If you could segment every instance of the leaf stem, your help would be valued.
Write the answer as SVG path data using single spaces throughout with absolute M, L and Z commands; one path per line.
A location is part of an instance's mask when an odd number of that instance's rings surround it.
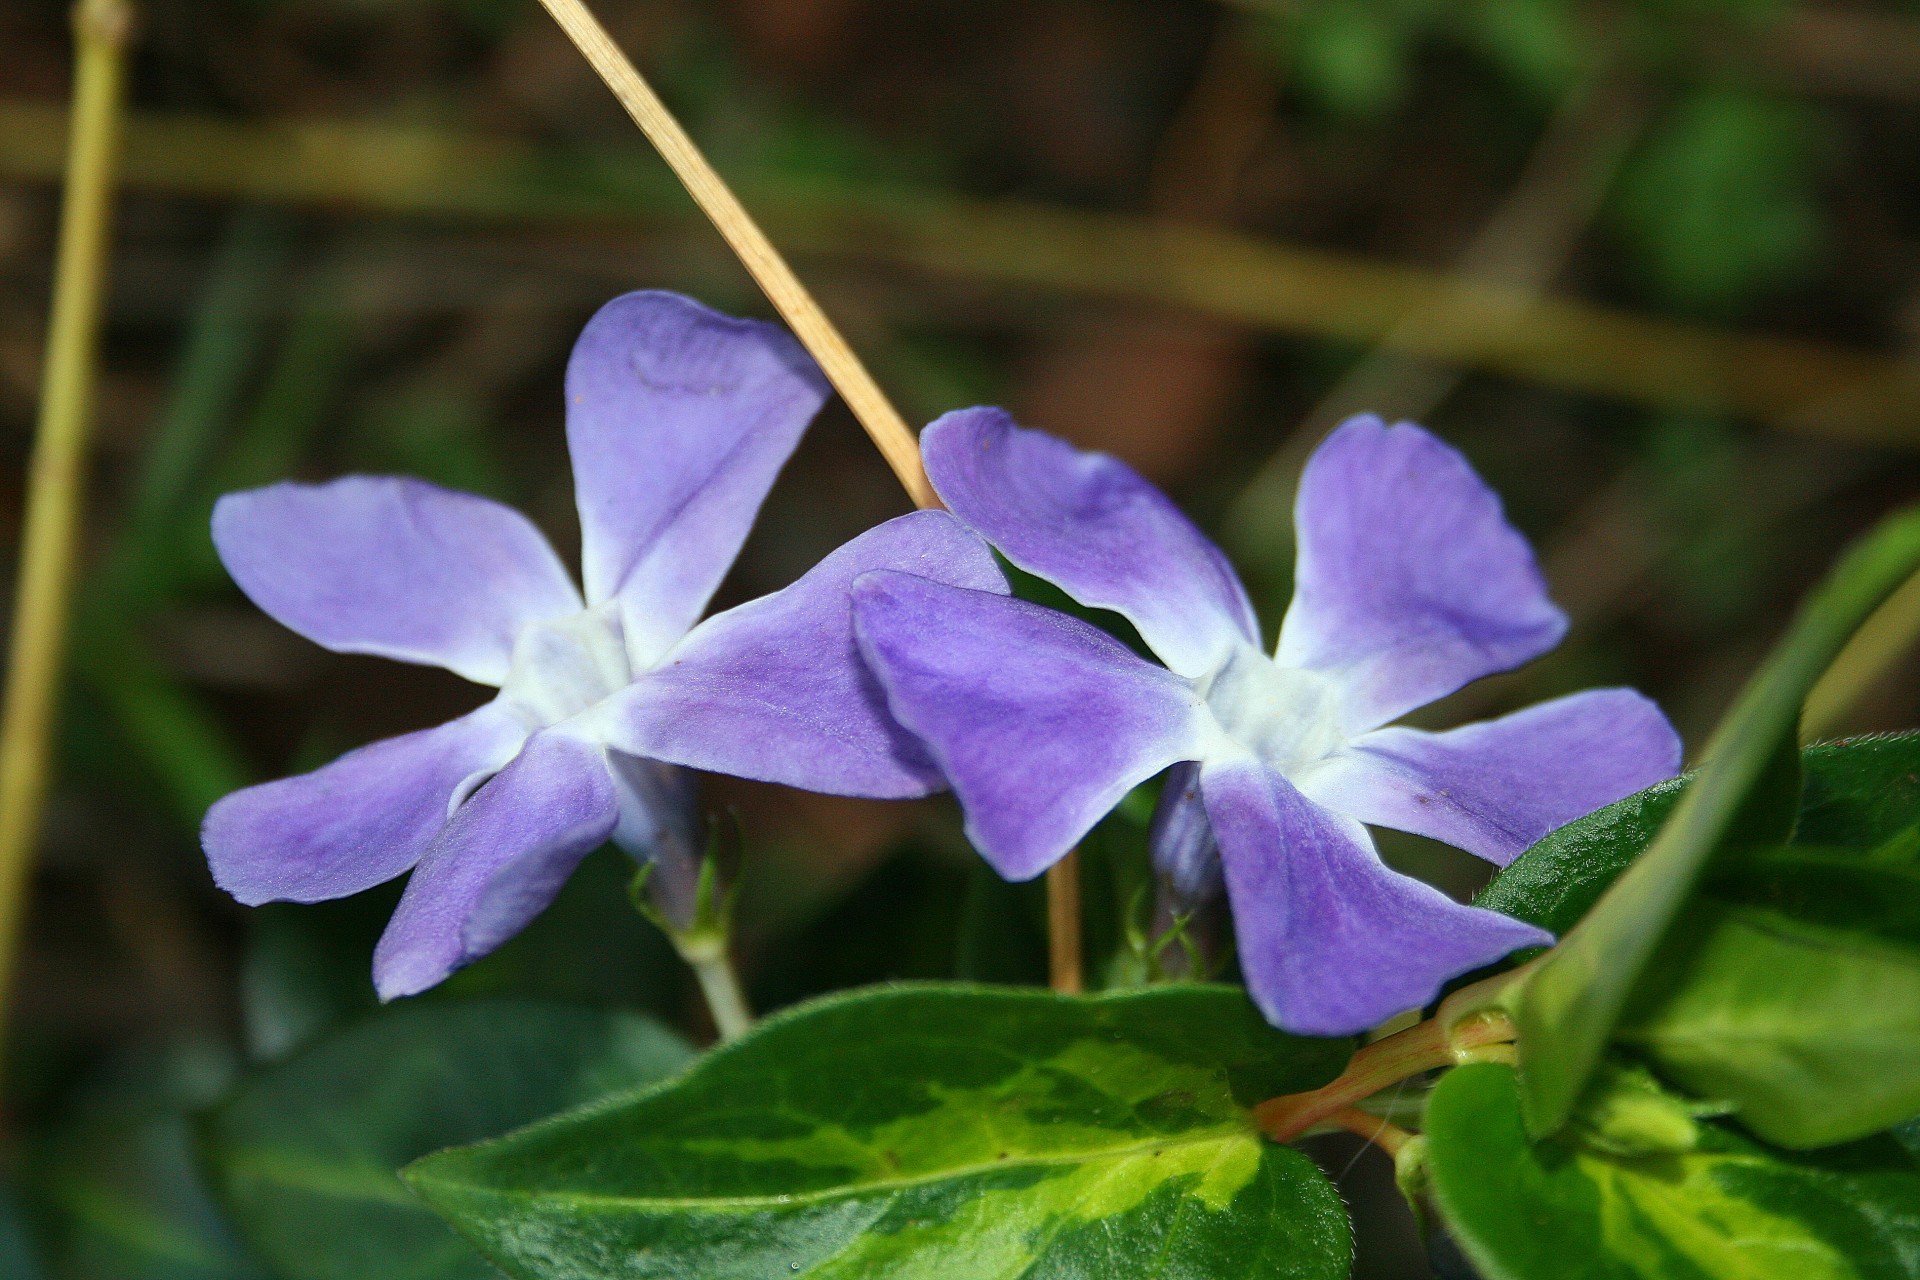
M 540 0 L 545 8 L 585 57 L 654 146 L 820 365 L 874 442 L 917 507 L 939 506 L 922 466 L 916 437 L 841 335 L 775 247 L 630 60 L 582 0 Z
M 1416 1136 L 1384 1118 L 1349 1106 L 1326 1118 L 1325 1122 L 1355 1135 L 1384 1151 L 1390 1157 L 1396 1157 Z
M 9 997 L 33 853 L 50 776 L 50 742 L 63 672 L 98 359 L 99 335 L 122 129 L 126 58 L 134 16 L 126 0 L 82 0 L 72 9 L 76 44 L 71 136 L 38 429 L 27 482 L 26 507 L 4 712 L 0 719 L 0 1005 Z

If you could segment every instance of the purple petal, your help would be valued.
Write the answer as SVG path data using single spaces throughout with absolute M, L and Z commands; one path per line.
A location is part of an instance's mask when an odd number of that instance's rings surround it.
M 243 789 L 221 799 L 210 808 L 202 826 L 202 842 L 216 883 L 245 905 L 273 901 L 316 902 L 350 895 L 387 881 L 411 868 L 447 821 L 452 802 L 464 782 L 497 769 L 513 756 L 526 736 L 525 726 L 493 702 L 459 719 L 431 729 L 377 742 L 349 753 L 314 772 Z
M 1447 980 L 1499 959 L 1518 948 L 1551 943 L 1551 935 L 1498 913 L 1458 904 L 1435 888 L 1385 867 L 1361 824 L 1312 804 L 1279 774 L 1248 760 L 1207 766 L 1203 773 L 1203 796 L 1221 849 L 1241 961 L 1251 996 L 1272 1023 L 1295 1034 L 1330 1036 L 1356 1034 L 1433 1000 Z
M 1301 790 L 1318 804 L 1360 821 L 1425 835 L 1504 866 L 1551 830 L 1675 774 L 1680 763 L 1680 740 L 1661 711 L 1647 698 L 1630 689 L 1606 689 L 1572 695 L 1493 720 L 1438 734 L 1398 727 L 1375 731 L 1298 780 Z
M 695 775 L 678 766 L 610 749 L 605 756 L 614 783 L 620 816 L 610 840 L 638 862 L 653 865 L 645 887 L 654 905 L 674 927 L 685 929 L 696 924 L 700 862 L 706 850 L 698 807 Z
M 948 414 L 925 429 L 922 445 L 929 477 L 947 506 L 1017 566 L 1057 585 L 1080 603 L 1125 615 L 1167 667 L 1194 678 L 1208 673 L 1232 645 L 1259 639 L 1258 624 L 1246 593 L 1223 553 L 1156 488 L 1116 458 L 1082 451 L 1046 433 L 1021 429 L 1000 409 L 978 408 Z
M 503 943 L 549 904 L 578 863 L 612 834 L 619 816 L 616 795 L 601 748 L 551 731 L 533 735 L 519 755 L 459 808 L 419 863 L 374 953 L 374 981 L 382 1000 L 421 992 Z
M 924 740 L 966 810 L 968 835 L 999 873 L 1012 880 L 1030 879 L 1066 853 L 1130 788 L 1178 760 L 1194 758 L 1203 739 L 1203 707 L 1188 681 L 1142 659 L 1096 628 L 1056 611 L 988 592 L 954 588 L 895 571 L 863 575 L 854 585 L 856 628 L 868 660 L 884 686 L 897 720 Z
M 214 507 L 211 536 L 234 582 L 264 611 L 284 625 L 329 649 L 444 667 L 474 681 L 498 686 L 507 676 L 515 638 L 524 626 L 577 613 L 582 603 L 565 569 L 540 532 L 519 513 L 489 500 L 403 477 L 351 476 L 320 485 L 285 483 L 223 496 Z
M 584 579 L 590 603 L 619 597 L 629 646 L 637 665 L 649 665 L 693 625 L 738 553 L 766 493 L 829 391 L 813 362 L 790 336 L 776 326 L 722 315 L 676 294 L 644 291 L 615 298 L 590 319 L 573 350 L 566 377 L 567 427 L 582 526 Z
M 623 751 L 701 769 L 836 794 L 891 798 L 925 795 L 944 786 L 942 774 L 919 742 L 892 718 L 878 682 L 864 663 L 854 639 L 849 591 L 856 576 L 877 569 L 904 570 L 934 582 L 1005 594 L 1006 583 L 986 545 L 946 512 L 926 511 L 881 524 L 838 549 L 792 586 L 704 621 L 656 668 L 606 704 L 606 741 Z
M 1296 505 L 1298 547 L 1295 595 L 1282 627 L 1277 662 L 1332 673 L 1345 685 L 1345 722 L 1352 734 L 1375 728 L 1484 676 L 1520 665 L 1557 645 L 1567 626 L 1565 617 L 1551 602 L 1530 548 L 1505 519 L 1499 500 L 1459 453 L 1415 425 L 1386 426 L 1374 417 L 1345 422 L 1319 447 L 1305 469 Z

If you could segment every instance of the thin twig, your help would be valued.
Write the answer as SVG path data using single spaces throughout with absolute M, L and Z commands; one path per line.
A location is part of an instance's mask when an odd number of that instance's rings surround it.
M 1050 984 L 1055 991 L 1064 994 L 1080 994 L 1084 989 L 1079 853 L 1076 848 L 1049 869 L 1046 876 L 1049 925 L 1050 960 Z
M 672 114 L 582 0 L 540 0 L 639 126 L 820 365 L 874 442 L 917 507 L 939 506 L 922 466 L 915 435 L 790 267 Z
M 1920 369 L 1910 360 L 1818 342 L 1722 330 L 1573 299 L 1463 280 L 1447 273 L 1213 228 L 1012 201 L 973 201 L 923 189 L 823 191 L 768 181 L 757 200 L 792 252 L 900 266 L 964 280 L 1186 308 L 1260 330 L 1366 345 L 1399 342 L 1420 358 L 1665 410 L 1744 417 L 1785 432 L 1890 447 L 1920 447 Z M 327 121 L 237 123 L 192 115 L 141 113 L 130 119 L 126 186 L 191 195 L 497 224 L 539 222 L 559 227 L 647 230 L 672 216 L 643 182 L 619 191 L 566 181 L 562 158 L 526 144 L 447 131 Z M 58 177 L 67 117 L 56 105 L 0 100 L 0 178 L 49 182 Z M 1396 334 L 1408 314 L 1446 312 L 1463 317 L 1457 326 Z M 619 172 L 619 156 L 583 157 L 579 173 Z
M 1648 114 L 1644 93 L 1623 84 L 1604 83 L 1572 89 L 1549 121 L 1514 186 L 1456 262 L 1457 278 L 1509 290 L 1506 324 L 1515 328 L 1529 321 L 1529 299 L 1550 285 L 1583 235 L 1605 191 Z M 1283 565 L 1292 555 L 1290 523 L 1274 514 L 1287 512 L 1302 469 L 1315 447 L 1340 421 L 1359 411 L 1422 421 L 1455 392 L 1466 376 L 1464 364 L 1409 358 L 1438 335 L 1473 325 L 1498 326 L 1500 315 L 1480 309 L 1463 294 L 1409 312 L 1345 373 L 1263 465 L 1226 512 L 1223 533 L 1235 551 Z
M 49 780 L 52 727 L 62 680 L 93 405 L 93 396 L 123 112 L 126 56 L 134 14 L 124 0 L 82 0 L 73 10 L 76 50 L 72 131 L 38 429 L 30 469 L 4 715 L 0 722 L 0 1003 L 9 998 L 31 867 Z

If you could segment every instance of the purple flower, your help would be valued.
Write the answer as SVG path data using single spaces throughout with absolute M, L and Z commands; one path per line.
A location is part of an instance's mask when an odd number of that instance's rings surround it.
M 1155 666 L 1091 625 L 1027 602 L 894 572 L 873 572 L 854 584 L 857 633 L 899 720 L 927 742 L 964 805 L 971 840 L 1004 876 L 1026 880 L 1061 857 L 1131 788 L 1174 764 L 1154 833 L 1162 886 L 1196 908 L 1223 885 L 1232 907 L 1243 971 L 1253 998 L 1273 1023 L 1302 1034 L 1351 1034 L 1430 1001 L 1448 979 L 1551 937 L 1505 915 L 1466 906 L 1380 862 L 1365 822 L 1433 836 L 1502 866 L 1547 831 L 1674 773 L 1680 744 L 1661 712 L 1631 689 L 1592 690 L 1443 734 L 1382 726 L 1481 677 L 1520 665 L 1555 646 L 1566 629 L 1524 540 L 1506 523 L 1499 502 L 1458 453 L 1417 427 L 1355 418 L 1330 435 L 1306 468 L 1297 501 L 1297 588 L 1272 659 L 1263 652 L 1251 602 L 1223 554 L 1157 490 L 1120 462 L 1017 427 L 997 409 L 950 413 L 922 436 L 929 476 L 949 508 L 1018 567 L 1054 583 L 1083 604 L 1121 613 L 1166 665 Z
M 514 510 L 408 478 L 352 476 L 319 486 L 283 484 L 224 497 L 214 511 L 213 539 L 234 580 L 270 616 L 327 648 L 441 666 L 500 692 L 477 711 L 438 727 L 372 744 L 312 773 L 238 791 L 211 807 L 202 833 L 215 880 L 242 902 L 317 901 L 355 893 L 413 870 L 409 885 L 374 954 L 374 982 L 384 999 L 418 992 L 501 944 L 547 906 L 582 857 L 608 839 L 656 865 L 655 898 L 675 923 L 690 924 L 697 845 L 688 766 L 841 794 L 888 798 L 923 795 L 944 785 L 932 760 L 892 719 L 854 644 L 848 592 L 854 578 L 873 569 L 901 570 L 975 592 L 1006 590 L 988 549 L 944 512 L 903 516 L 853 539 L 787 589 L 696 623 L 739 550 L 762 500 L 828 391 L 816 368 L 789 336 L 767 325 L 725 317 L 670 293 L 633 293 L 608 304 L 585 327 L 566 372 L 567 425 L 583 539 L 584 597 L 542 535 Z

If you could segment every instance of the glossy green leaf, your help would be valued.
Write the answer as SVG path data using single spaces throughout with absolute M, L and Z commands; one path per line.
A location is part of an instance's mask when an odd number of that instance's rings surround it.
M 1530 1142 L 1512 1069 L 1488 1064 L 1461 1068 L 1444 1077 L 1428 1101 L 1426 1131 L 1431 1182 L 1439 1212 L 1463 1250 L 1487 1280 L 1914 1280 L 1920 1277 L 1920 1166 L 1898 1145 L 1885 1137 L 1808 1157 L 1775 1152 L 1714 1125 L 1704 1125 L 1698 1147 L 1682 1153 L 1626 1159 L 1558 1138 Z
M 1645 852 L 1623 872 L 1589 913 L 1537 966 L 1511 1000 L 1520 1038 L 1522 1088 L 1529 1125 L 1535 1133 L 1550 1133 L 1564 1124 L 1645 968 L 1715 854 L 1734 836 L 1745 842 L 1784 839 L 1803 797 L 1779 795 L 1791 768 L 1801 706 L 1808 692 L 1866 616 L 1920 567 L 1920 509 L 1891 518 L 1851 552 L 1806 602 L 1780 645 L 1745 690 L 1708 746 L 1705 762 Z
M 225 1206 L 252 1248 L 288 1280 L 366 1280 L 370 1277 L 447 1280 L 496 1274 L 408 1190 L 396 1174 L 406 1162 L 441 1148 L 491 1137 L 567 1108 L 670 1075 L 688 1063 L 693 1054 L 674 1034 L 643 1018 L 516 1001 L 496 1000 L 398 1005 L 317 1042 L 251 1077 L 205 1121 L 202 1144 L 208 1172 Z
M 1493 878 L 1475 902 L 1561 934 L 1574 927 L 1632 860 L 1644 852 L 1690 782 L 1690 776 L 1658 784 L 1548 834 Z M 1859 850 L 1879 847 L 1910 829 L 1920 817 L 1920 732 L 1809 746 L 1800 753 L 1803 787 L 1795 839 L 1805 844 Z
M 1797 1148 L 1825 1146 L 1870 1135 L 1920 1113 L 1920 948 L 1894 942 L 1898 927 L 1880 934 L 1828 926 L 1761 906 L 1730 904 L 1710 898 L 1687 908 L 1663 962 L 1675 970 L 1654 988 L 1659 994 L 1631 1004 L 1617 1031 L 1617 1040 L 1648 1058 L 1665 1076 L 1700 1097 L 1726 1100 L 1742 1124 L 1770 1142 Z M 1869 872 L 1852 881 L 1826 868 L 1824 892 L 1881 888 L 1898 892 L 1882 914 L 1920 915 L 1920 875 Z M 1877 905 L 1862 895 L 1862 908 Z
M 1303 1154 L 1260 1138 L 1245 1109 L 1266 1097 L 1322 1085 L 1345 1065 L 1350 1042 L 1291 1038 L 1267 1026 L 1236 987 L 1183 986 L 1073 999 L 1030 990 L 937 985 L 878 988 L 830 998 L 778 1015 L 666 1086 L 543 1124 L 503 1140 L 426 1159 L 407 1170 L 408 1182 L 512 1275 L 560 1280 L 742 1280 L 803 1275 L 822 1280 L 996 1280 L 1015 1277 L 1343 1277 L 1351 1260 L 1348 1225 L 1336 1190 Z

